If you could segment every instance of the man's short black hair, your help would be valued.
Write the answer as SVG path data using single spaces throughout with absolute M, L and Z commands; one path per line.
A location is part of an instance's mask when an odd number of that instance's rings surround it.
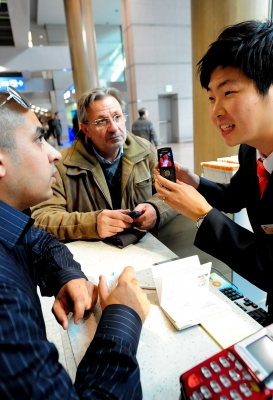
M 262 96 L 266 96 L 273 81 L 273 22 L 269 20 L 265 22 L 252 20 L 239 23 L 225 28 L 219 36 L 216 41 L 212 43 L 206 53 L 197 65 L 200 76 L 200 82 L 202 87 L 208 90 L 208 86 L 210 81 L 211 73 L 219 66 L 223 68 L 230 67 L 235 67 L 240 69 L 246 76 L 254 81 L 259 92 Z
M 139 109 L 138 112 L 140 117 L 141 117 L 146 113 L 147 109 L 143 107 L 144 108 Z

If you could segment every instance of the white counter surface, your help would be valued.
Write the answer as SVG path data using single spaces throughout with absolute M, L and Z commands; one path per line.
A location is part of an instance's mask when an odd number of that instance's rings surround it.
M 159 306 L 156 291 L 146 290 L 147 295 L 151 303 L 151 310 L 143 326 L 137 356 L 140 367 L 144 400 L 167 400 L 178 399 L 180 394 L 179 375 L 207 358 L 221 350 L 217 343 L 205 332 L 201 326 L 196 326 L 180 331 L 176 330 L 165 315 Z M 150 268 L 153 263 L 174 258 L 177 256 L 148 232 L 141 241 L 135 245 L 130 245 L 123 249 L 98 241 L 86 242 L 78 241 L 67 244 L 77 261 L 81 263 L 82 269 L 88 277 L 91 277 L 96 284 L 100 274 L 108 275 L 112 267 L 118 265 L 123 266 L 132 265 L 135 269 L 135 275 L 140 284 L 154 285 L 152 274 Z M 101 312 L 98 304 L 84 321 L 75 326 L 71 318 L 68 332 L 72 349 L 76 364 L 78 365 L 93 337 Z M 256 331 L 262 327 L 220 293 L 219 295 L 231 304 L 234 313 L 245 321 Z

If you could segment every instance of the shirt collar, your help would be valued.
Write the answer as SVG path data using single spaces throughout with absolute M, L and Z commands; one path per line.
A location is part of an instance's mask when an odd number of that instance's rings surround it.
M 9 249 L 13 248 L 24 235 L 29 228 L 33 225 L 34 221 L 32 218 L 5 203 L 0 200 L 0 227 L 1 225 L 0 234 L 0 242 L 4 243 Z
M 92 145 L 94 152 L 95 155 L 99 162 L 102 163 L 111 165 L 112 164 L 117 160 L 121 158 L 123 154 L 123 145 L 120 149 L 118 156 L 111 162 L 107 160 L 104 159 L 96 150 L 93 145 Z
M 263 162 L 265 169 L 269 172 L 267 173 L 271 174 L 273 170 L 273 152 L 268 156 L 267 157 L 261 153 L 258 149 L 256 149 L 256 153 L 257 161 L 260 157 L 263 161 Z

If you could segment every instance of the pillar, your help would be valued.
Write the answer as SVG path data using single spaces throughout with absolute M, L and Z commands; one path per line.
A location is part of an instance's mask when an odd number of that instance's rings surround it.
M 238 146 L 231 148 L 227 146 L 216 128 L 210 120 L 208 112 L 209 104 L 206 90 L 201 88 L 199 78 L 196 73 L 196 65 L 206 52 L 209 46 L 226 26 L 251 19 L 264 20 L 268 18 L 271 10 L 269 0 L 195 0 L 191 0 L 191 17 L 192 39 L 193 93 L 193 105 L 194 169 L 195 173 L 200 174 L 201 170 L 200 162 L 216 160 L 216 158 L 238 154 Z
M 190 23 L 191 19 L 190 0 L 121 0 L 123 41 L 126 60 L 126 76 L 129 102 L 128 109 L 132 122 L 138 118 L 138 109 L 144 107 L 148 109 L 150 119 L 153 123 L 161 144 L 172 142 L 180 142 L 192 139 L 192 85 L 191 44 L 191 30 Z
M 100 86 L 99 85 L 98 69 L 97 62 L 96 47 L 95 30 L 93 21 L 91 0 L 64 0 L 64 6 L 66 18 L 67 31 L 68 35 L 73 73 L 73 78 L 76 91 L 76 100 L 77 102 L 84 91 Z

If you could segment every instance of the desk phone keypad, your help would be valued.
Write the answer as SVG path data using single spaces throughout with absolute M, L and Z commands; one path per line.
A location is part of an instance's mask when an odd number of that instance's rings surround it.
M 255 400 L 264 398 L 257 383 L 243 364 L 230 349 L 222 351 L 193 369 L 187 373 L 181 375 L 181 382 L 187 394 L 187 398 L 194 400 L 201 400 L 206 399 L 217 400 L 243 400 L 248 399 Z

